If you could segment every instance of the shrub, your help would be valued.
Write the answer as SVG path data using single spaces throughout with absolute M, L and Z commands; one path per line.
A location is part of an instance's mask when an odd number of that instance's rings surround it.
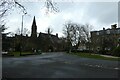
M 120 57 L 120 45 L 118 48 L 117 46 L 114 50 L 113 48 L 112 54 L 113 56 L 117 56 Z

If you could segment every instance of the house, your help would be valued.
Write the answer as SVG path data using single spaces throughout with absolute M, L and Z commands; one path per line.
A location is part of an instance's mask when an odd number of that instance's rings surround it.
M 103 28 L 103 30 L 95 31 L 91 31 L 91 47 L 90 45 L 91 48 L 90 49 L 94 51 L 107 50 L 108 50 L 108 51 L 113 49 L 119 45 L 120 37 L 120 28 L 117 28 L 117 24 L 113 24 L 115 25 L 111 25 L 111 30 L 110 28 L 108 29 Z

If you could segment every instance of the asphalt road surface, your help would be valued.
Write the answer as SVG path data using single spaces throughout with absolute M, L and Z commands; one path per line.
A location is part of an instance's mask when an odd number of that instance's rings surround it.
M 118 61 L 117 61 L 99 60 L 87 58 L 83 58 L 76 56 L 71 55 L 61 52 L 57 53 L 44 53 L 40 55 L 35 55 L 19 57 L 4 57 L 2 60 L 2 77 L 5 78 L 118 78 L 120 69 L 118 66 Z

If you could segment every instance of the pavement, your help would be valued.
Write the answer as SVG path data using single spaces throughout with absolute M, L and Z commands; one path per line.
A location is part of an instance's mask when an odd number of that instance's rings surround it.
M 120 58 L 120 57 L 113 56 L 109 55 L 100 55 L 104 57 L 115 58 Z
M 119 57 L 108 55 L 96 54 L 90 54 L 93 55 L 99 55 L 104 57 L 115 58 L 120 58 L 120 57 Z
M 40 55 L 35 55 L 19 57 L 3 57 L 2 62 L 2 77 L 5 78 L 118 78 L 120 69 L 119 65 L 119 61 L 118 61 L 100 60 L 88 58 L 83 58 L 76 56 L 67 54 L 63 52 L 56 52 L 52 53 L 44 53 Z

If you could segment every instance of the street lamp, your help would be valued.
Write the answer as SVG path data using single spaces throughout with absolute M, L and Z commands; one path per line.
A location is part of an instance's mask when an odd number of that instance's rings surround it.
M 22 15 L 22 19 L 21 30 L 21 36 L 23 32 L 23 19 L 24 15 Z
M 23 16 L 22 14 L 22 20 L 21 29 L 21 33 L 20 46 L 20 54 L 21 56 L 22 48 L 22 38 L 23 34 L 22 36 L 23 30 L 23 19 L 24 15 L 28 14 L 26 13 L 25 12 Z

